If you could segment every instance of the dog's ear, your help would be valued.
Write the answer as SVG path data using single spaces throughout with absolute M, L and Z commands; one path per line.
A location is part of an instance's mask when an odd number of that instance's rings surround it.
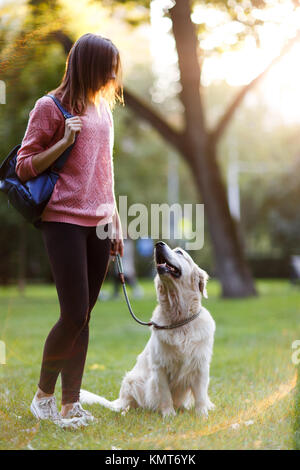
M 199 269 L 199 289 L 204 298 L 206 298 L 207 300 L 208 296 L 206 286 L 209 276 L 206 271 L 205 271 L 200 268 Z

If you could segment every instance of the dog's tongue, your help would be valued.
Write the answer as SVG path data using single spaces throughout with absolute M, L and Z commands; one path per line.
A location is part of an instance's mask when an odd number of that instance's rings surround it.
M 161 267 L 166 268 L 170 271 L 175 271 L 175 268 L 174 267 L 167 264 L 167 262 L 163 262 L 165 263 L 159 263 L 158 262 L 157 267 Z

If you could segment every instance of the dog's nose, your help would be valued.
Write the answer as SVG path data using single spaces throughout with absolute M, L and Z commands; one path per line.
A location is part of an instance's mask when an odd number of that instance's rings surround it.
M 162 246 L 166 245 L 164 242 L 160 241 L 156 243 L 155 246 Z

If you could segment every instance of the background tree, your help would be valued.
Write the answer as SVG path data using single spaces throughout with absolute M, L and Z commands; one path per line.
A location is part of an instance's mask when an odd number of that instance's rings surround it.
M 255 291 L 253 280 L 245 260 L 236 224 L 229 211 L 225 187 L 217 159 L 217 145 L 234 114 L 247 92 L 259 82 L 275 62 L 289 49 L 296 39 L 292 40 L 277 58 L 271 62 L 269 67 L 240 91 L 221 117 L 213 130 L 207 128 L 205 112 L 201 95 L 201 67 L 203 60 L 203 54 L 201 48 L 201 41 L 197 36 L 196 27 L 191 18 L 193 6 L 199 2 L 184 0 L 177 0 L 167 12 L 172 21 L 172 28 L 176 44 L 182 89 L 180 93 L 180 99 L 184 108 L 184 128 L 179 132 L 173 129 L 168 123 L 128 90 L 125 91 L 125 102 L 142 118 L 148 120 L 165 139 L 174 146 L 185 159 L 191 169 L 199 195 L 205 206 L 205 210 L 214 251 L 218 275 L 222 285 L 224 296 L 233 297 L 252 295 Z M 241 2 L 220 2 L 208 2 L 217 6 L 222 10 L 227 9 L 231 17 L 243 23 L 245 27 L 237 39 L 241 40 L 246 34 L 254 34 L 258 40 L 255 27 L 262 23 L 251 16 L 252 8 L 263 8 L 267 5 L 265 1 Z M 205 24 L 200 24 L 202 31 L 205 35 Z M 128 3 L 121 0 L 121 4 Z M 142 2 L 147 6 L 149 2 Z
M 201 46 L 207 31 L 207 25 L 203 23 L 193 24 L 191 14 L 196 4 L 203 3 L 212 5 L 229 14 L 229 21 L 233 20 L 242 23 L 245 28 L 236 36 L 237 43 L 243 41 L 244 37 L 251 34 L 258 40 L 257 29 L 261 23 L 251 15 L 254 7 L 263 9 L 266 5 L 264 1 L 242 2 L 218 2 L 191 2 L 183 0 L 178 0 L 172 8 L 166 9 L 166 13 L 172 21 L 172 29 L 176 45 L 180 73 L 181 89 L 179 98 L 183 106 L 182 124 L 180 129 L 176 128 L 171 120 L 165 120 L 155 108 L 155 104 L 149 106 L 148 99 L 142 99 L 125 88 L 125 103 L 137 114 L 153 126 L 160 135 L 182 155 L 193 176 L 198 193 L 198 201 L 204 202 L 209 229 L 219 277 L 223 288 L 223 296 L 245 296 L 255 293 L 252 277 L 246 264 L 238 229 L 229 212 L 226 193 L 217 152 L 222 137 L 236 110 L 249 90 L 255 86 L 277 59 L 273 60 L 268 68 L 249 84 L 242 88 L 213 127 L 209 126 L 207 120 L 207 110 L 204 105 L 201 78 L 202 66 L 206 54 Z M 63 22 L 56 2 L 29 1 L 32 14 L 27 17 L 26 28 L 37 33 L 36 38 L 42 44 L 41 37 L 47 44 L 54 40 L 61 43 L 66 54 L 73 43 L 72 33 L 68 29 L 67 22 Z M 134 27 L 144 21 L 149 21 L 149 1 L 138 2 L 128 1 L 106 1 L 100 3 L 111 9 L 112 15 L 117 11 L 120 17 L 120 8 L 124 9 L 123 18 Z M 222 52 L 225 46 L 221 43 L 217 48 Z M 46 5 L 47 23 L 43 18 Z M 288 44 L 283 53 L 290 47 L 293 40 Z M 42 25 L 48 25 L 48 29 Z

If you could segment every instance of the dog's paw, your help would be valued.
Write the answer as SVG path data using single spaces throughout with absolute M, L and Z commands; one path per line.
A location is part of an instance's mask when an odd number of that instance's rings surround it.
M 212 410 L 216 408 L 216 406 L 213 402 L 212 403 L 209 399 L 206 405 L 206 406 L 208 410 Z
M 207 419 L 208 417 L 208 410 L 209 410 L 208 406 L 204 405 L 203 405 L 195 408 L 196 415 L 203 418 Z
M 205 401 L 204 401 L 200 404 L 196 405 L 195 410 L 197 415 L 206 418 L 208 418 L 208 411 L 213 410 L 215 407 L 214 403 L 210 401 L 211 400 L 207 397 Z
M 176 413 L 173 407 L 171 409 L 171 407 L 163 410 L 162 411 L 162 415 L 164 419 L 167 418 L 169 418 L 173 416 L 176 416 Z
M 130 405 L 126 406 L 128 407 L 122 409 L 121 411 L 121 415 L 125 416 L 129 411 L 130 409 Z

